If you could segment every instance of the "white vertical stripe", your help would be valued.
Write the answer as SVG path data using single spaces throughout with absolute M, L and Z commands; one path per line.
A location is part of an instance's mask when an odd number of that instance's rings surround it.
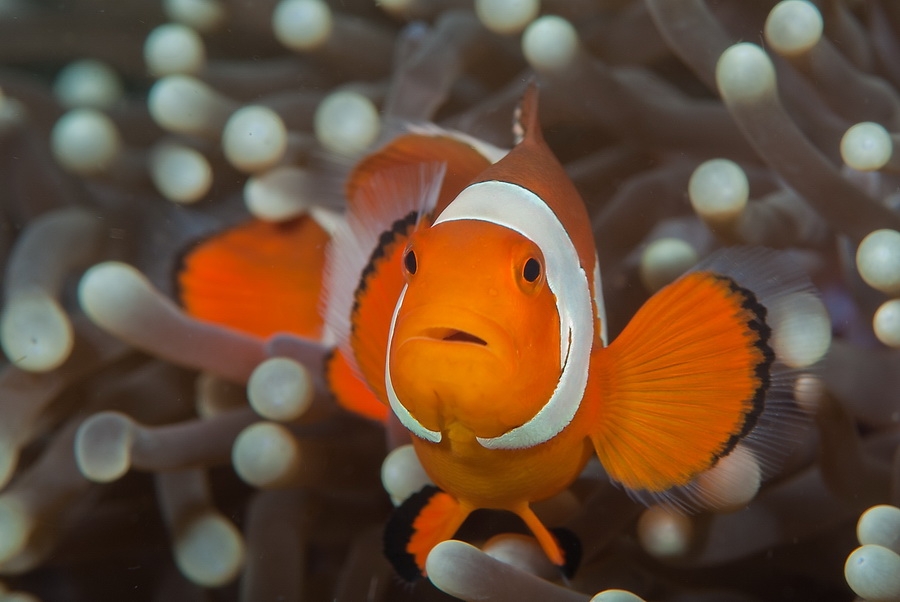
M 541 248 L 546 264 L 546 281 L 555 296 L 560 325 L 560 360 L 562 371 L 556 388 L 547 403 L 529 421 L 497 437 L 477 439 L 485 448 L 510 449 L 527 448 L 547 441 L 563 430 L 573 419 L 580 405 L 587 382 L 594 323 L 588 279 L 580 264 L 579 257 L 568 233 L 548 205 L 534 193 L 518 185 L 506 182 L 488 181 L 470 185 L 439 215 L 434 224 L 462 220 L 476 220 L 497 224 L 522 234 Z
M 390 407 L 404 427 L 418 437 L 436 443 L 440 442 L 442 438 L 441 432 L 428 429 L 419 423 L 399 400 L 392 384 L 390 368 L 390 351 L 397 317 L 406 293 L 407 286 L 405 285 L 399 297 L 392 316 L 389 332 L 385 369 L 385 385 Z
M 600 335 L 603 346 L 608 345 L 608 333 L 607 322 L 600 270 L 599 259 L 595 253 L 595 261 L 593 273 L 593 297 L 597 315 L 600 322 L 601 331 Z

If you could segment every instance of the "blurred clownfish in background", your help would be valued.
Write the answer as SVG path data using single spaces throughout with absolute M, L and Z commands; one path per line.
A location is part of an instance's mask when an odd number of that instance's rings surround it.
M 385 550 L 400 575 L 411 580 L 423 575 L 429 550 L 453 536 L 471 512 L 481 508 L 511 511 L 521 518 L 552 562 L 569 575 L 578 563 L 577 542 L 563 530 L 548 530 L 530 507 L 568 488 L 595 453 L 611 479 L 642 501 L 659 501 L 685 509 L 715 506 L 722 490 L 770 473 L 803 414 L 792 398 L 794 382 L 810 366 L 778 357 L 778 329 L 795 296 L 816 299 L 807 278 L 772 251 L 734 248 L 711 256 L 652 297 L 608 347 L 599 266 L 589 218 L 582 199 L 543 139 L 537 117 L 537 88 L 529 86 L 515 126 L 519 141 L 507 155 L 468 137 L 435 128 L 411 128 L 362 160 L 347 180 L 347 219 L 331 240 L 323 281 L 297 276 L 278 293 L 278 278 L 302 260 L 320 274 L 327 235 L 308 218 L 282 226 L 256 223 L 215 238 L 187 256 L 180 277 L 182 298 L 189 313 L 264 336 L 282 330 L 317 339 L 322 333 L 322 320 L 296 316 L 322 288 L 324 325 L 338 341 L 327 367 L 327 378 L 340 404 L 370 418 L 383 419 L 389 409 L 410 433 L 419 460 L 433 483 L 397 508 L 385 532 Z M 242 312 L 239 306 L 261 299 L 256 285 L 226 301 L 214 291 L 225 280 L 262 280 L 282 306 L 275 312 Z M 259 258 L 247 258 L 255 252 L 270 259 L 268 276 L 250 274 Z M 269 249 L 251 251 L 251 239 L 267 235 Z M 730 458 L 737 468 L 716 470 Z

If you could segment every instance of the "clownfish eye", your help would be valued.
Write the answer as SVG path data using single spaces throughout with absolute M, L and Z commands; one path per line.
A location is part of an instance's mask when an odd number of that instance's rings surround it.
M 527 282 L 532 283 L 537 280 L 541 273 L 541 264 L 536 258 L 529 258 L 524 265 L 522 275 Z
M 415 253 L 412 249 L 408 249 L 406 253 L 403 260 L 406 271 L 410 274 L 415 274 L 417 269 L 417 261 Z

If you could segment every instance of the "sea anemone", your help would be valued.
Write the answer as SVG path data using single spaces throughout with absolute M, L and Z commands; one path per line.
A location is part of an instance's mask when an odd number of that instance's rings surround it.
M 890 1 L 516 0 L 144 0 L 41 2 L 0 0 L 0 243 L 6 265 L 0 340 L 6 358 L 0 379 L 0 596 L 10 600 L 434 600 L 448 599 L 569 601 L 806 600 L 900 599 L 896 506 L 900 503 L 900 227 L 898 193 L 900 117 L 900 5 Z M 775 477 L 763 482 L 758 465 L 736 452 L 717 469 L 743 475 L 742 486 L 716 490 L 718 510 L 687 516 L 662 505 L 646 508 L 609 482 L 595 461 L 565 493 L 538 505 L 538 514 L 577 533 L 583 544 L 583 564 L 573 579 L 562 579 L 515 520 L 485 512 L 430 555 L 427 581 L 402 584 L 381 554 L 381 528 L 392 507 L 428 481 L 397 424 L 358 417 L 336 407 L 323 381 L 323 362 L 332 347 L 328 334 L 277 321 L 266 335 L 201 315 L 183 302 L 176 275 L 190 246 L 251 219 L 304 226 L 324 239 L 342 217 L 341 177 L 360 156 L 408 124 L 437 123 L 501 148 L 513 145 L 512 115 L 529 78 L 539 82 L 544 134 L 587 202 L 601 262 L 610 333 L 614 337 L 648 296 L 715 249 L 727 245 L 775 246 L 810 272 L 827 305 L 793 299 L 778 351 L 801 367 L 824 357 L 824 370 L 800 377 L 793 396 L 814 418 Z M 276 291 L 250 291 L 271 305 Z

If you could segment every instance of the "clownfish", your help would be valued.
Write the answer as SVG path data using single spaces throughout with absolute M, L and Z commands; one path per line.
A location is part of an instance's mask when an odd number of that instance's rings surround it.
M 610 478 L 642 502 L 658 501 L 688 510 L 701 507 L 717 494 L 707 478 L 726 458 L 738 456 L 765 477 L 786 449 L 787 429 L 801 423 L 803 414 L 793 399 L 793 383 L 809 367 L 780 359 L 772 313 L 794 295 L 815 296 L 807 277 L 772 251 L 734 248 L 712 255 L 650 298 L 615 339 L 609 342 L 596 244 L 584 202 L 544 140 L 538 120 L 537 88 L 530 85 L 516 114 L 516 145 L 508 153 L 465 135 L 432 127 L 411 127 L 356 164 L 346 182 L 347 218 L 331 238 L 308 217 L 283 225 L 253 223 L 221 236 L 187 255 L 178 279 L 188 313 L 263 336 L 284 330 L 315 339 L 326 330 L 337 343 L 324 375 L 340 405 L 377 421 L 391 414 L 408 430 L 417 456 L 433 483 L 398 506 L 385 529 L 385 551 L 400 576 L 412 580 L 424 575 L 428 551 L 454 534 L 475 509 L 506 510 L 519 516 L 552 562 L 570 575 L 578 564 L 577 542 L 564 530 L 547 528 L 530 507 L 564 490 L 580 475 L 589 459 L 596 455 Z M 299 260 L 317 277 L 285 279 Z M 250 311 L 264 297 L 276 311 Z M 256 249 L 251 242 L 264 234 L 268 246 Z M 256 263 L 268 266 L 264 275 L 253 272 Z M 221 300 L 222 278 L 231 292 Z M 320 293 L 319 313 L 309 311 Z
M 339 348 L 330 364 L 330 380 L 337 395 L 349 408 L 388 408 L 410 433 L 416 454 L 433 483 L 398 507 L 385 531 L 385 551 L 400 575 L 411 580 L 423 575 L 429 550 L 453 536 L 474 509 L 507 510 L 519 516 L 552 562 L 570 574 L 577 562 L 577 545 L 565 531 L 547 529 L 530 505 L 563 491 L 578 477 L 593 454 L 597 456 L 611 479 L 643 501 L 659 500 L 687 509 L 702 505 L 705 493 L 702 477 L 739 447 L 766 468 L 776 452 L 779 415 L 788 423 L 800 412 L 790 399 L 793 371 L 777 360 L 766 310 L 794 294 L 812 291 L 806 276 L 763 249 L 730 250 L 708 259 L 651 298 L 609 345 L 597 249 L 583 200 L 542 137 L 537 108 L 537 88 L 532 84 L 523 98 L 514 130 L 521 140 L 499 160 L 495 150 L 463 136 L 435 129 L 407 132 L 359 163 L 348 181 L 348 227 L 334 236 L 328 266 L 326 321 L 336 332 Z

